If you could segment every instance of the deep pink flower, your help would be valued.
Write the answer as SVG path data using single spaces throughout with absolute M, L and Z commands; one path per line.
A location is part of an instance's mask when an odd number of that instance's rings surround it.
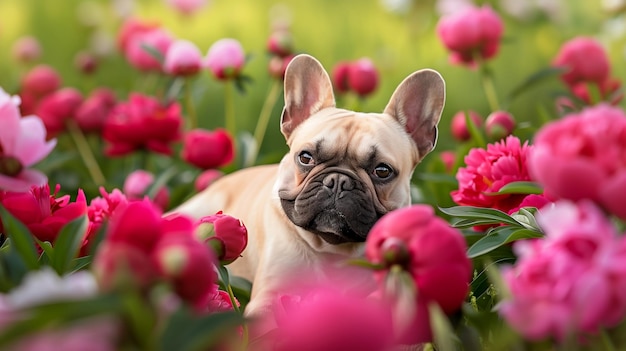
M 350 67 L 350 63 L 348 62 L 342 61 L 337 63 L 334 67 L 332 71 L 332 79 L 333 85 L 335 89 L 338 93 L 344 93 L 349 92 L 350 88 L 348 84 L 348 74 Z
M 268 39 L 267 44 L 267 50 L 270 54 L 275 55 L 280 57 L 284 57 L 289 56 L 293 54 L 293 37 L 290 31 L 286 30 L 277 30 L 272 33 Z
M 41 57 L 41 46 L 39 42 L 35 37 L 31 36 L 25 36 L 20 38 L 13 44 L 12 49 L 12 55 L 18 62 L 25 63 L 30 63 L 37 60 Z
M 609 78 L 601 83 L 595 83 L 583 82 L 574 84 L 570 88 L 573 95 L 574 95 L 588 105 L 592 105 L 601 102 L 605 102 L 616 106 L 624 97 L 623 91 L 621 89 L 621 82 L 617 79 Z M 594 83 L 598 89 L 599 96 L 592 96 L 589 89 Z M 598 99 L 601 101 L 593 101 Z
M 199 192 L 205 189 L 216 180 L 222 176 L 224 173 L 216 169 L 208 169 L 199 174 L 194 183 L 195 189 L 198 193 Z
M 515 128 L 516 124 L 515 120 L 511 113 L 504 111 L 495 111 L 488 115 L 485 121 L 485 130 L 489 138 L 493 140 L 499 140 L 507 136 L 512 134 Z
M 459 168 L 456 177 L 460 187 L 451 193 L 452 199 L 459 205 L 493 208 L 506 212 L 513 208 L 518 207 L 526 195 L 520 194 L 507 194 L 495 195 L 489 194 L 497 192 L 504 186 L 512 182 L 531 180 L 527 166 L 527 159 L 532 148 L 527 142 L 523 144 L 516 136 L 508 136 L 507 138 L 495 143 L 487 145 L 487 149 L 473 148 L 465 158 L 466 166 Z
M 483 59 L 489 59 L 495 56 L 499 50 L 500 42 L 503 30 L 503 24 L 498 14 L 492 10 L 490 6 L 477 7 L 469 6 L 460 10 L 442 17 L 437 24 L 437 34 L 444 44 L 451 52 L 451 60 L 453 63 L 466 64 L 473 64 L 477 54 Z
M 610 63 L 604 48 L 594 39 L 587 37 L 577 37 L 563 44 L 552 64 L 557 67 L 563 67 L 568 70 L 561 76 L 564 82 L 570 86 L 582 82 L 593 82 L 597 84 L 601 84 L 609 78 L 610 70 Z
M 75 120 L 81 130 L 86 133 L 93 132 L 100 133 L 103 127 L 108 115 L 116 104 L 116 98 L 114 92 L 107 88 L 99 88 L 92 91 L 90 94 L 77 109 L 74 115 Z
M 295 56 L 293 55 L 289 55 L 284 57 L 277 56 L 273 56 L 269 61 L 268 68 L 269 74 L 273 77 L 277 79 L 284 80 L 285 73 L 288 65 Z
M 30 93 L 38 97 L 48 94 L 56 90 L 61 84 L 61 78 L 57 71 L 49 66 L 44 64 L 33 67 L 22 79 L 21 91 Z
M 554 197 L 575 200 L 590 199 L 621 218 L 626 218 L 626 197 L 619 194 L 626 194 L 626 122 L 626 115 L 622 109 L 603 104 L 584 109 L 579 113 L 572 113 L 559 120 L 547 124 L 535 135 L 535 147 L 529 158 L 529 165 L 532 176 L 543 185 L 546 192 Z
M 586 201 L 576 204 L 565 201 L 560 201 L 539 211 L 537 218 L 546 235 L 545 239 L 515 242 L 514 247 L 518 259 L 515 265 L 503 271 L 504 279 L 511 291 L 511 298 L 503 301 L 498 309 L 510 325 L 528 339 L 537 340 L 553 337 L 560 341 L 569 336 L 579 336 L 596 333 L 599 329 L 615 326 L 626 316 L 626 299 L 621 292 L 626 286 L 626 239 L 618 234 L 613 225 L 593 203 Z
M 118 207 L 123 208 L 127 205 L 128 200 L 124 194 L 118 189 L 114 189 L 109 193 L 102 187 L 99 189 L 101 196 L 93 198 L 89 204 L 87 211 L 89 222 L 89 227 L 81 248 L 81 255 L 88 255 L 92 249 L 90 245 L 93 237 L 98 233 L 102 226 L 102 224 L 110 218 Z
M 6 93 L 0 87 L 0 117 L 2 124 L 0 131 L 0 188 L 18 192 L 27 191 L 33 186 L 41 186 L 47 182 L 47 177 L 41 172 L 28 168 L 46 157 L 56 145 L 56 138 L 46 142 L 46 132 L 43 122 L 36 116 L 29 116 L 21 118 L 19 110 L 19 98 Z
M 434 210 L 430 206 L 424 205 L 414 205 L 390 212 L 382 217 L 374 226 L 368 236 L 366 243 L 366 256 L 371 262 L 389 266 L 399 264 L 412 275 L 419 293 L 417 298 L 430 302 L 435 302 L 440 305 L 444 312 L 451 313 L 460 308 L 468 292 L 472 268 L 471 262 L 466 254 L 467 247 L 461 232 L 451 227 L 445 220 L 435 216 Z M 405 249 L 406 253 L 402 254 L 401 246 Z M 393 254 L 389 256 L 388 250 Z
M 128 18 L 124 23 L 120 29 L 117 36 L 117 45 L 121 52 L 125 54 L 127 52 L 128 48 L 131 38 L 138 34 L 149 32 L 154 30 L 160 27 L 159 23 L 152 21 L 146 21 L 140 20 L 136 18 Z
M 87 205 L 85 196 L 82 190 L 79 190 L 75 202 L 71 202 L 69 195 L 58 197 L 56 196 L 60 188 L 57 184 L 55 191 L 52 195 L 47 184 L 40 187 L 32 187 L 30 191 L 26 192 L 20 192 L 0 191 L 0 202 L 8 211 L 25 225 L 36 238 L 42 241 L 54 242 L 58 235 L 60 230 L 69 222 L 83 215 L 87 214 Z
M 343 291 L 334 286 L 319 285 L 310 289 L 303 295 L 285 295 L 279 298 L 273 307 L 273 312 L 278 318 L 278 328 L 271 334 L 275 343 L 273 350 L 278 351 L 316 351 L 320 350 L 331 351 L 357 350 L 364 351 L 380 351 L 389 350 L 394 341 L 390 306 L 377 299 L 369 299 L 352 291 Z
M 211 298 L 216 292 L 217 271 L 213 268 L 217 262 L 215 255 L 209 247 L 195 238 L 186 231 L 163 236 L 156 245 L 152 256 L 159 273 L 167 280 L 171 282 L 178 296 L 187 301 L 200 310 L 205 310 Z
M 41 118 L 47 130 L 48 138 L 55 136 L 65 130 L 66 126 L 66 120 L 74 118 L 77 111 L 83 101 L 82 94 L 77 90 L 73 88 L 62 88 L 47 95 L 41 100 L 36 110 L 36 114 Z
M 91 74 L 95 72 L 99 65 L 99 61 L 96 55 L 90 52 L 86 51 L 80 51 L 75 55 L 74 60 L 74 65 L 78 71 L 84 74 Z
M 216 41 L 209 49 L 206 56 L 205 66 L 211 71 L 214 76 L 220 80 L 224 80 L 238 77 L 245 63 L 245 53 L 239 41 L 234 39 L 226 38 Z
M 229 295 L 226 291 L 218 289 L 218 286 L 215 286 L 214 293 L 209 295 L 207 301 L 207 308 L 209 313 L 232 311 L 234 308 Z M 239 301 L 235 300 L 237 306 L 241 306 L 240 305 Z
M 181 157 L 187 162 L 199 168 L 204 169 L 216 168 L 227 165 L 233 160 L 234 154 L 234 141 L 227 131 L 219 128 L 214 131 L 210 131 L 201 129 L 195 129 L 187 132 L 184 138 L 184 143 Z
M 347 78 L 349 87 L 360 96 L 363 97 L 373 93 L 378 86 L 379 82 L 379 75 L 378 71 L 371 60 L 368 58 L 362 58 L 350 64 Z
M 239 219 L 226 215 L 220 211 L 214 215 L 202 217 L 197 224 L 208 223 L 213 225 L 210 237 L 204 238 L 207 242 L 211 243 L 215 242 L 216 251 L 218 255 L 218 259 L 225 264 L 231 263 L 239 257 L 246 247 L 248 242 L 248 236 L 246 227 Z
M 202 67 L 202 54 L 195 44 L 186 40 L 176 40 L 169 48 L 166 54 L 163 69 L 165 73 L 177 76 L 187 76 L 194 75 L 199 72 Z
M 166 0 L 166 3 L 171 7 L 183 15 L 190 15 L 199 10 L 203 7 L 207 5 L 207 0 Z
M 123 191 L 127 198 L 132 201 L 135 200 L 141 200 L 145 198 L 150 187 L 154 183 L 155 179 L 153 174 L 144 170 L 137 170 L 130 173 L 127 177 L 123 185 Z M 169 201 L 169 190 L 164 186 L 157 191 L 152 202 L 162 210 L 167 208 Z
M 137 33 L 131 37 L 128 42 L 125 54 L 127 60 L 132 66 L 142 71 L 162 71 L 162 63 L 145 48 L 148 47 L 158 52 L 161 56 L 165 56 L 169 48 L 174 41 L 174 37 L 166 30 L 162 28 L 155 28 L 154 30 Z
M 466 111 L 458 111 L 453 117 L 451 123 L 451 132 L 454 138 L 459 141 L 468 141 L 471 137 L 466 121 L 465 114 L 466 116 Z M 482 117 L 475 111 L 469 110 L 467 113 L 474 124 L 477 128 L 481 127 L 483 123 Z
M 450 150 L 446 151 L 439 152 L 439 156 L 445 167 L 446 172 L 451 173 L 453 172 L 455 163 L 456 161 L 456 155 L 454 151 L 448 151 Z
M 155 152 L 170 155 L 172 151 L 170 144 L 180 139 L 180 130 L 182 123 L 181 109 L 179 103 L 173 102 L 163 106 L 154 98 L 133 92 L 127 102 L 117 104 L 112 110 L 104 124 L 103 137 L 109 144 L 105 154 L 112 156 L 119 156 L 127 154 L 139 149 L 145 148 Z

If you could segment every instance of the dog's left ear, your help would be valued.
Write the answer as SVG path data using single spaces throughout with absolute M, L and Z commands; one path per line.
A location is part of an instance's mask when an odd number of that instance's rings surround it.
M 301 54 L 292 59 L 286 69 L 284 84 L 284 95 L 285 105 L 281 119 L 281 131 L 287 140 L 295 128 L 312 115 L 325 108 L 331 107 L 335 107 L 335 102 L 332 85 L 330 78 L 319 61 L 311 56 L 305 54 Z
M 437 138 L 437 125 L 441 116 L 445 101 L 445 82 L 439 73 L 430 69 L 423 69 L 410 75 L 397 87 L 383 112 L 397 119 L 414 141 L 418 150 L 420 160 L 435 147 Z

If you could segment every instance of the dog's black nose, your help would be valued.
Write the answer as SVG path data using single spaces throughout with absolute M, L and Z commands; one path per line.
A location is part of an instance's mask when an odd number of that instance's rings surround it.
M 340 191 L 349 191 L 355 189 L 355 181 L 350 177 L 344 174 L 338 173 L 334 173 L 326 176 L 323 180 L 323 185 L 335 192 Z

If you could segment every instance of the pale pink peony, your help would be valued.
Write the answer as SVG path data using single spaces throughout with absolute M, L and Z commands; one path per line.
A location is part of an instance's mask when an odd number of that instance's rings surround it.
M 473 148 L 465 158 L 466 166 L 459 168 L 456 176 L 460 188 L 451 193 L 452 198 L 458 205 L 493 208 L 508 212 L 513 208 L 518 207 L 526 195 L 520 194 L 511 194 L 493 195 L 489 194 L 499 191 L 504 185 L 517 181 L 531 181 L 527 166 L 527 159 L 532 148 L 527 142 L 523 144 L 516 136 L 508 136 L 507 138 L 493 144 L 489 144 L 486 149 L 478 148 Z
M 19 62 L 24 63 L 29 63 L 33 62 L 37 60 L 41 57 L 42 50 L 39 42 L 36 37 L 30 36 L 25 36 L 20 38 L 13 44 L 12 49 L 12 54 L 15 59 Z
M 165 73 L 177 76 L 187 76 L 194 75 L 199 72 L 202 67 L 202 54 L 195 44 L 186 40 L 177 40 L 168 49 L 165 57 L 163 69 Z
M 626 136 L 626 115 L 622 109 L 603 104 L 584 109 L 579 113 L 572 113 L 559 120 L 547 124 L 536 134 L 534 150 L 529 157 L 529 168 L 533 177 L 543 185 L 546 192 L 554 197 L 575 200 L 590 199 L 621 218 L 626 218 Z
M 21 118 L 19 110 L 20 101 L 19 97 L 9 95 L 0 87 L 0 119 L 2 126 L 0 130 L 0 189 L 6 189 L 12 191 L 28 191 L 33 186 L 41 186 L 47 183 L 47 177 L 39 171 L 28 168 L 46 157 L 56 145 L 56 139 L 46 141 L 46 129 L 41 119 L 36 116 L 29 116 Z
M 437 33 L 442 42 L 451 52 L 451 61 L 454 63 L 474 65 L 474 61 L 478 55 L 483 59 L 489 59 L 495 56 L 498 52 L 503 30 L 503 24 L 498 14 L 488 6 L 479 7 L 469 6 L 460 10 L 444 16 L 439 21 L 437 25 Z
M 206 56 L 205 66 L 213 73 L 213 75 L 220 80 L 224 80 L 238 77 L 245 63 L 245 53 L 239 41 L 235 39 L 226 38 L 216 41 L 209 49 Z
M 499 305 L 499 311 L 510 325 L 525 337 L 532 340 L 539 340 L 551 337 L 561 340 L 568 336 L 579 336 L 596 333 L 601 329 L 617 325 L 626 315 L 626 299 L 623 294 L 626 284 L 626 239 L 619 235 L 608 219 L 592 202 L 583 201 L 578 204 L 562 200 L 539 211 L 538 222 L 547 234 L 544 239 L 515 242 L 514 249 L 519 259 L 516 264 L 503 270 L 504 279 L 512 295 Z
M 157 52 L 164 57 L 169 49 L 170 45 L 174 42 L 174 38 L 170 32 L 162 28 L 156 28 L 149 31 L 137 33 L 130 37 L 125 54 L 128 61 L 132 66 L 142 71 L 162 71 L 162 63 L 150 53 L 148 47 Z

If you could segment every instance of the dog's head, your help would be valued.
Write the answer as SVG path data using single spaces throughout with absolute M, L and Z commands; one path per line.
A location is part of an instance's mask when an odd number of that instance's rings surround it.
M 296 225 L 332 244 L 364 241 L 373 224 L 385 213 L 410 204 L 410 180 L 416 165 L 436 146 L 437 126 L 445 102 L 445 84 L 440 74 L 432 70 L 420 70 L 410 75 L 397 87 L 383 113 L 362 113 L 336 108 L 331 81 L 321 64 L 311 56 L 299 55 L 288 65 L 285 76 L 285 105 L 281 120 L 281 130 L 291 151 L 282 160 L 276 185 L 282 207 L 287 217 Z

